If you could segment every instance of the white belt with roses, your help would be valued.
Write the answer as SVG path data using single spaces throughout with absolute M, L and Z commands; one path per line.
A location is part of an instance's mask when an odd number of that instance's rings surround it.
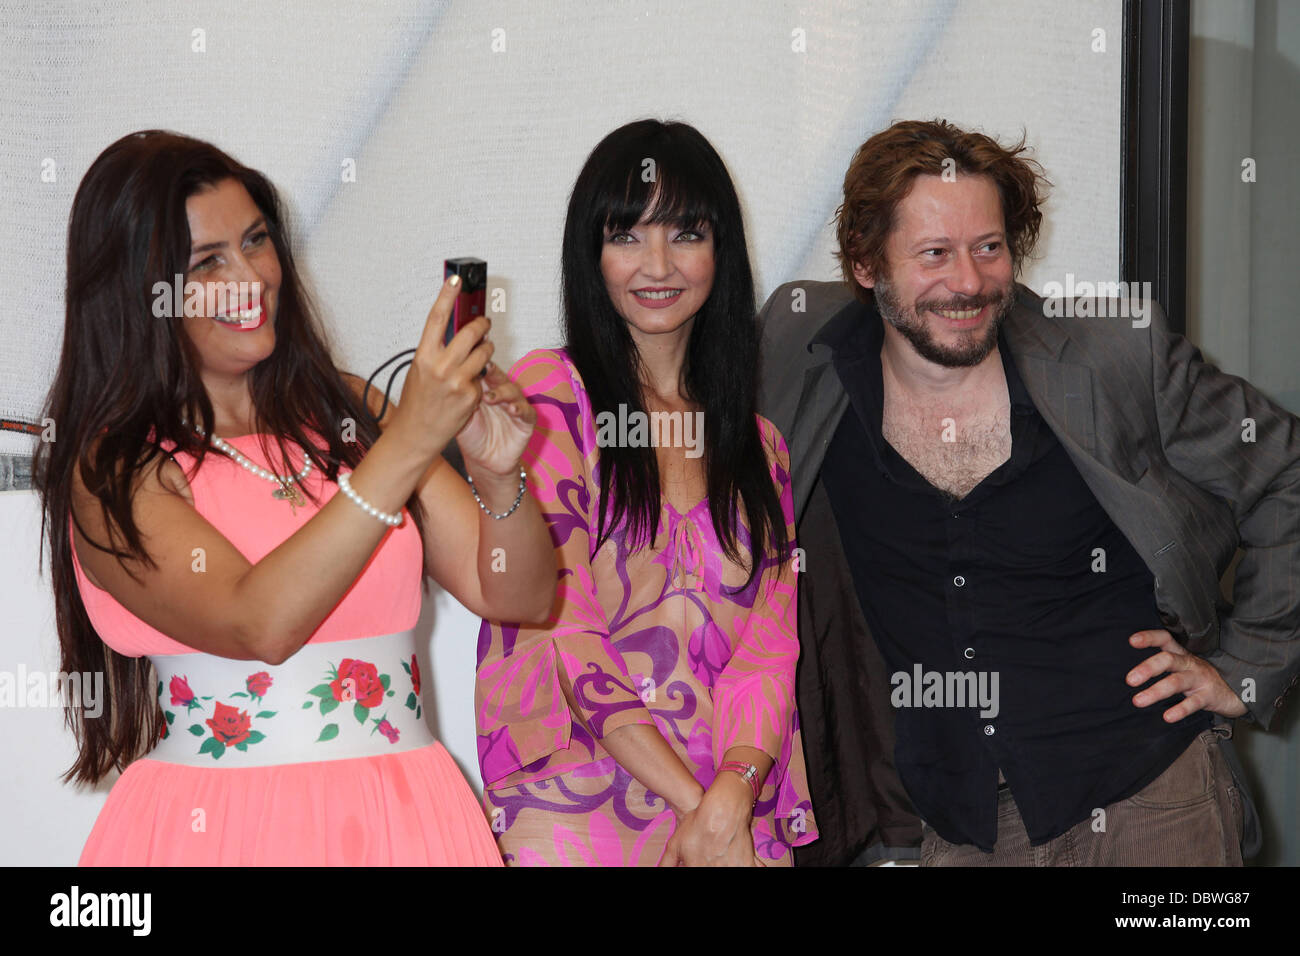
M 280 666 L 195 653 L 151 657 L 158 679 L 157 690 L 165 721 L 160 739 L 148 758 L 169 762 L 204 767 L 251 767 L 375 756 L 426 747 L 436 741 L 422 717 L 420 673 L 415 654 L 414 630 L 339 642 L 308 643 Z

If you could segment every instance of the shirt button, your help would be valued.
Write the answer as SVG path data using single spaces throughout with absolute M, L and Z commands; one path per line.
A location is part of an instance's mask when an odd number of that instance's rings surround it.
M 975 656 L 975 652 L 973 648 L 967 647 L 964 652 L 965 659 L 971 659 Z
M 966 582 L 965 578 L 961 575 L 957 575 L 953 580 L 954 585 L 959 588 L 964 586 Z
M 995 729 L 993 725 L 989 724 L 984 726 L 984 732 L 986 736 L 991 736 L 995 733 Z

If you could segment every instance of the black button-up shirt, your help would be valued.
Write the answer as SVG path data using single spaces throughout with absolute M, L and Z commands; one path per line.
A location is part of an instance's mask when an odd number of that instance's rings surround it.
M 1138 709 L 1124 675 L 1154 652 L 1129 645 L 1132 632 L 1161 627 L 1151 572 L 1093 495 L 1027 393 L 1004 342 L 999 342 L 1010 402 L 1011 456 L 961 500 L 935 489 L 883 437 L 882 321 L 873 307 L 850 309 L 813 341 L 826 344 L 851 402 L 827 450 L 822 473 L 861 606 L 892 676 L 897 770 L 919 814 L 946 840 L 992 850 L 996 836 L 999 769 L 1012 791 L 1032 843 L 1041 844 L 1093 815 L 1093 810 L 1134 794 L 1161 773 L 1212 720 L 1203 710 L 1170 726 L 1161 716 L 1181 695 Z

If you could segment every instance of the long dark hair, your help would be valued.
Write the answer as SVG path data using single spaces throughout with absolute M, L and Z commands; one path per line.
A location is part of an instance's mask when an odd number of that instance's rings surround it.
M 685 398 L 701 406 L 704 414 L 704 456 L 710 517 L 728 558 L 741 561 L 736 505 L 742 505 L 750 527 L 748 588 L 763 567 L 783 557 L 788 545 L 784 516 L 769 471 L 756 420 L 758 343 L 754 289 L 738 197 L 724 164 L 710 143 L 690 124 L 640 120 L 614 130 L 594 148 L 579 175 L 569 202 L 561 252 L 565 347 L 586 386 L 594 412 L 644 412 L 641 357 L 624 319 L 613 307 L 599 264 L 607 230 L 632 229 L 653 201 L 650 222 L 688 228 L 708 223 L 714 239 L 715 276 L 709 297 L 694 318 L 682 374 Z M 624 521 L 631 541 L 654 544 L 659 528 L 661 493 L 656 455 L 653 446 L 622 447 L 617 443 L 600 449 L 597 547 Z
M 283 473 L 293 471 L 284 440 L 300 444 L 327 479 L 335 480 L 341 463 L 354 468 L 379 435 L 378 424 L 341 377 L 293 260 L 281 202 L 269 179 L 206 142 L 169 132 L 153 130 L 129 134 L 108 147 L 90 166 L 76 192 L 69 222 L 64 334 L 60 362 L 43 414 L 54 421 L 58 440 L 39 444 L 33 461 L 34 484 L 42 496 L 42 534 L 48 537 L 63 672 L 104 672 L 109 692 L 102 717 L 87 720 L 84 710 L 69 705 L 65 717 L 78 742 L 79 756 L 64 778 L 93 784 L 115 767 L 121 769 L 152 746 L 159 734 L 161 717 L 150 659 L 125 657 L 105 645 L 90 622 L 76 582 L 69 531 L 74 469 L 100 504 L 109 540 L 101 545 L 76 526 L 93 546 L 115 555 L 130 574 L 129 560 L 155 567 L 132 516 L 131 480 L 160 457 L 164 440 L 197 458 L 191 476 L 202 464 L 208 447 L 180 418 L 213 431 L 214 412 L 199 374 L 199 359 L 180 318 L 157 318 L 153 309 L 155 283 L 168 285 L 187 271 L 191 242 L 185 201 L 197 192 L 232 178 L 243 185 L 264 217 L 282 272 L 273 353 L 249 372 L 255 420 L 268 461 L 273 461 L 268 436 L 278 449 Z M 421 534 L 423 516 L 415 495 L 406 503 Z M 342 440 L 345 419 L 355 422 L 355 442 Z M 329 445 L 321 450 L 304 428 L 313 428 Z

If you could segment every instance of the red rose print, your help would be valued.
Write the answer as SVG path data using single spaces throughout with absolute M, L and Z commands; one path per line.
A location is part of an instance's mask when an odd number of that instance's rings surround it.
M 246 687 L 251 696 L 261 698 L 272 685 L 273 680 L 267 672 L 263 671 L 251 675 L 246 678 Z
M 247 712 L 218 702 L 215 706 L 214 717 L 207 720 L 207 724 L 212 730 L 214 739 L 228 746 L 233 746 L 245 741 L 250 736 L 250 719 Z
M 414 693 L 420 695 L 421 680 L 417 657 L 413 654 L 411 660 L 411 674 Z
M 377 730 L 387 738 L 392 743 L 398 742 L 399 735 L 399 731 L 390 724 L 388 720 L 384 719 L 378 723 Z
M 346 658 L 339 665 L 337 678 L 329 684 L 335 701 L 353 700 L 365 708 L 377 707 L 383 701 L 384 689 L 374 664 Z
M 171 705 L 176 706 L 188 706 L 194 702 L 196 696 L 189 686 L 185 676 L 173 676 L 170 681 L 169 688 L 171 695 Z

